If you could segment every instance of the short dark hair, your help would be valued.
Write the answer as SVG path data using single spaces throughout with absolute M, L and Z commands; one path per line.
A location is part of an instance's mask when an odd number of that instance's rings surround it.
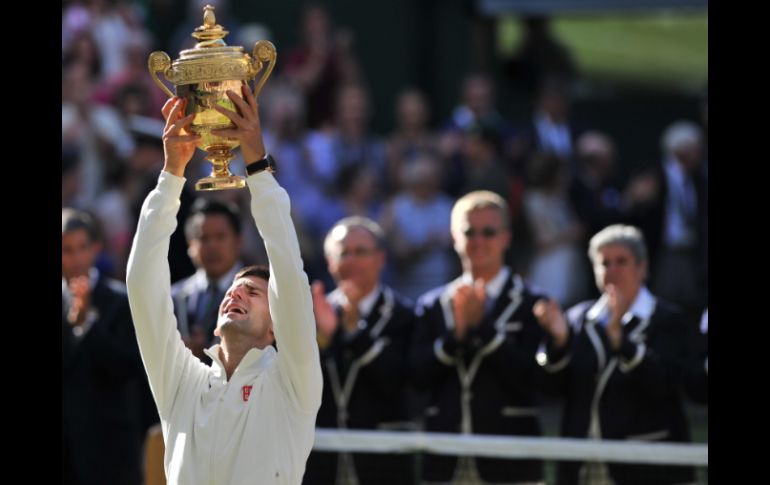
M 234 204 L 228 203 L 213 199 L 203 198 L 199 198 L 192 205 L 190 214 L 187 219 L 184 230 L 186 239 L 189 241 L 196 237 L 195 233 L 197 221 L 199 215 L 207 216 L 212 215 L 224 215 L 237 236 L 241 234 L 241 222 L 238 209 Z
M 98 225 L 94 217 L 90 214 L 84 211 L 72 208 L 62 208 L 62 235 L 79 230 L 84 230 L 88 236 L 91 244 L 100 240 L 100 233 Z
M 264 279 L 265 281 L 269 281 L 270 273 L 269 267 L 264 265 L 251 265 L 244 268 L 237 272 L 234 277 L 234 281 L 240 278 L 245 277 L 254 277 Z

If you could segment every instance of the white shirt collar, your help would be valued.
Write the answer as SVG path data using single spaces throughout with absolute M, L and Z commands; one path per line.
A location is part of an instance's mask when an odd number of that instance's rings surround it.
M 511 273 L 510 269 L 506 266 L 503 266 L 494 277 L 485 284 L 486 296 L 489 299 L 496 300 L 502 292 L 503 288 Z M 465 272 L 460 279 L 460 284 L 473 285 L 473 279 L 471 273 Z
M 645 286 L 642 286 L 636 298 L 630 308 L 622 317 L 622 323 L 625 325 L 635 316 L 642 320 L 649 319 L 654 311 L 656 302 L 655 298 Z M 607 305 L 608 296 L 603 294 L 588 311 L 586 315 L 589 320 L 605 322 L 609 316 Z
M 381 285 L 377 284 L 373 290 L 360 301 L 358 306 L 360 318 L 366 318 L 371 312 L 378 298 L 381 291 Z M 334 303 L 341 305 L 347 302 L 347 298 L 341 290 L 337 287 L 329 296 L 329 300 Z
M 271 344 L 262 349 L 254 347 L 248 350 L 241 361 L 236 368 L 236 370 L 243 369 L 241 373 L 250 371 L 254 369 L 266 368 L 272 360 L 278 353 Z M 224 365 L 220 358 L 220 350 L 221 344 L 217 343 L 206 349 L 204 349 L 204 353 L 212 359 L 211 367 L 215 376 L 226 380 L 226 373 Z

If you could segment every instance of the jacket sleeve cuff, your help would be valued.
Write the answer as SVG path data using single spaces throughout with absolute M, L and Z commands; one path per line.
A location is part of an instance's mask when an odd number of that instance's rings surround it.
M 536 361 L 546 372 L 553 373 L 557 372 L 563 369 L 569 364 L 571 357 L 570 349 L 573 337 L 572 331 L 570 328 L 567 341 L 563 347 L 559 348 L 555 346 L 553 338 L 549 335 L 544 338 L 541 342 L 536 353 Z

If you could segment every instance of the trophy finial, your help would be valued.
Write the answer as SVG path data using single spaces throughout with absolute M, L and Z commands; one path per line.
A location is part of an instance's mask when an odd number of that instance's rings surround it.
M 216 20 L 214 11 L 215 7 L 211 5 L 207 4 L 204 8 L 204 12 L 203 23 L 206 28 L 213 28 L 216 24 Z
M 214 11 L 215 7 L 209 4 L 204 7 L 203 25 L 196 28 L 192 35 L 195 38 L 202 42 L 196 47 L 209 47 L 226 45 L 222 39 L 229 31 L 224 30 L 222 26 L 216 24 L 216 19 Z

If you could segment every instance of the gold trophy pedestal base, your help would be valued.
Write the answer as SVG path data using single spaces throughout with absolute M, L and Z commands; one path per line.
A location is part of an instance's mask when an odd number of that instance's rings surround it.
M 209 191 L 244 188 L 246 184 L 245 178 L 237 175 L 230 175 L 232 176 L 220 177 L 207 177 L 199 180 L 195 185 L 196 190 L 201 191 Z

